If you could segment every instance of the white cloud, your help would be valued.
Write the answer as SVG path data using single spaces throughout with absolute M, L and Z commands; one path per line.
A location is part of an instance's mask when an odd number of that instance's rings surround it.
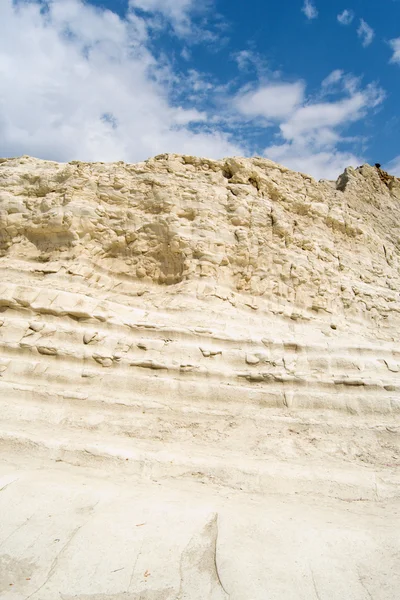
M 248 70 L 254 66 L 255 58 L 254 52 L 247 50 L 243 50 L 238 52 L 234 55 L 235 60 L 237 63 L 239 70 L 244 71 Z
M 396 38 L 389 41 L 389 45 L 390 45 L 393 51 L 393 54 L 390 60 L 390 62 L 395 63 L 400 63 L 400 37 Z
M 305 0 L 304 4 L 302 8 L 302 11 L 309 20 L 310 20 L 314 19 L 318 17 L 318 11 L 316 7 L 313 3 L 312 0 Z
M 287 144 L 285 145 L 271 146 L 265 150 L 265 156 L 272 160 L 283 164 L 291 169 L 305 173 L 310 173 L 319 179 L 327 179 L 336 180 L 339 174 L 343 172 L 345 168 L 351 165 L 356 166 L 363 163 L 363 159 L 349 152 L 341 152 L 335 149 L 329 149 L 326 151 L 315 151 L 311 148 Z
M 45 5 L 38 0 L 0 0 L 0 155 L 7 156 L 26 154 L 56 160 L 138 161 L 163 152 L 194 154 L 218 158 L 229 155 L 250 154 L 249 149 L 239 141 L 245 134 L 249 140 L 256 139 L 254 150 L 259 151 L 259 136 L 279 128 L 279 138 L 264 151 L 267 156 L 320 177 L 334 177 L 349 162 L 361 162 L 352 153 L 340 148 L 354 139 L 342 137 L 347 126 L 362 118 L 383 100 L 383 92 L 373 85 L 362 87 L 360 80 L 339 70 L 331 72 L 322 83 L 319 92 L 307 97 L 304 81 L 284 82 L 280 73 L 267 74 L 265 65 L 255 53 L 243 53 L 235 57 L 242 67 L 254 65 L 257 81 L 236 91 L 239 79 L 230 79 L 226 84 L 192 68 L 183 74 L 173 70 L 167 60 L 158 58 L 151 50 L 152 27 L 144 13 L 129 10 L 124 18 L 81 0 L 53 0 Z
M 238 111 L 243 115 L 247 117 L 263 117 L 266 119 L 281 119 L 291 114 L 295 109 L 304 99 L 304 89 L 305 87 L 303 82 L 296 82 L 294 83 L 270 83 L 262 85 L 256 89 L 239 93 L 236 99 L 235 104 Z
M 280 133 L 284 143 L 268 146 L 263 153 L 271 159 L 282 162 L 289 167 L 311 173 L 315 176 L 325 178 L 336 178 L 339 172 L 349 164 L 361 163 L 362 159 L 351 152 L 339 149 L 345 144 L 355 139 L 343 137 L 343 131 L 351 124 L 361 119 L 369 112 L 383 102 L 385 96 L 383 91 L 372 84 L 367 85 L 364 89 L 360 88 L 356 79 L 337 70 L 331 73 L 321 84 L 322 91 L 332 85 L 341 85 L 342 97 L 330 102 L 305 102 L 299 107 L 280 124 Z
M 330 88 L 334 86 L 340 82 L 342 80 L 344 73 L 342 70 L 337 69 L 337 70 L 332 71 L 322 82 L 321 87 L 324 89 Z
M 400 155 L 399 155 L 393 159 L 385 166 L 385 171 L 386 169 L 389 173 L 390 174 L 395 175 L 395 176 L 400 178 Z
M 373 108 L 382 102 L 384 97 L 382 91 L 372 84 L 363 90 L 355 93 L 349 97 L 333 102 L 317 103 L 304 106 L 295 111 L 287 121 L 281 125 L 281 130 L 285 138 L 289 140 L 297 139 L 299 136 L 310 135 L 323 128 L 334 128 L 344 124 L 353 122 L 359 120 L 365 113 L 368 108 Z
M 232 142 L 228 134 L 214 129 L 206 129 L 208 116 L 191 106 L 187 109 L 170 99 L 176 75 L 164 64 L 157 61 L 148 48 L 146 22 L 131 11 L 125 20 L 111 12 L 77 0 L 55 0 L 48 4 L 47 14 L 40 10 L 44 6 L 36 1 L 14 3 L 10 0 L 0 0 L 0 155 L 7 156 L 26 154 L 57 160 L 124 160 L 134 162 L 162 152 L 177 152 L 207 155 L 211 157 L 244 153 L 244 149 Z M 191 129 L 196 124 L 196 133 Z
M 131 9 L 139 9 L 145 12 L 161 16 L 170 24 L 177 34 L 187 36 L 191 31 L 191 17 L 192 13 L 197 12 L 204 9 L 208 2 L 199 3 L 194 0 L 129 0 L 129 5 Z
M 347 26 L 351 24 L 354 18 L 354 13 L 352 10 L 346 9 L 343 12 L 337 15 L 337 19 L 339 23 L 345 26 Z
M 238 52 L 237 52 L 232 55 L 238 66 L 238 67 L 241 72 L 249 72 L 254 69 L 259 75 L 261 77 L 263 73 L 267 71 L 267 62 L 263 56 L 253 51 L 249 50 L 243 50 Z
M 321 83 L 321 94 L 315 98 L 317 99 L 322 99 L 330 95 L 344 92 L 351 96 L 359 90 L 362 83 L 362 77 L 356 77 L 350 73 L 346 73 L 342 70 L 337 69 L 331 72 Z
M 365 47 L 369 46 L 372 42 L 375 35 L 375 33 L 373 29 L 366 23 L 364 19 L 360 19 L 360 24 L 358 30 L 357 28 L 357 33 L 362 42 L 363 47 Z

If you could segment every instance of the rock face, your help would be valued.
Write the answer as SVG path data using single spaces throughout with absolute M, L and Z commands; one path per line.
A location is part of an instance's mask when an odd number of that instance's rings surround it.
M 262 158 L 217 161 L 164 154 L 140 164 L 60 164 L 26 157 L 0 160 L 0 514 L 8 516 L 0 525 L 0 594 L 3 599 L 156 600 L 367 599 L 394 600 L 399 592 L 400 546 L 397 532 L 399 503 L 400 325 L 400 181 L 369 165 L 347 170 L 336 182 L 319 182 Z

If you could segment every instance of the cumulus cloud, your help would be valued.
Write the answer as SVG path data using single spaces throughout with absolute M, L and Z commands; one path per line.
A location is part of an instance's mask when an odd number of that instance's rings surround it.
M 393 159 L 385 166 L 385 170 L 386 170 L 391 174 L 397 176 L 395 177 L 400 177 L 400 155 L 399 155 Z
M 264 155 L 297 170 L 312 173 L 315 177 L 334 179 L 349 163 L 354 165 L 363 163 L 363 158 L 345 147 L 359 139 L 352 137 L 346 137 L 346 130 L 350 125 L 362 120 L 369 112 L 373 112 L 385 99 L 385 92 L 375 84 L 362 85 L 362 80 L 339 69 L 330 72 L 321 83 L 319 91 L 308 96 L 304 81 L 286 82 L 278 82 L 279 73 L 271 74 L 271 81 L 263 80 L 257 87 L 240 90 L 233 103 L 241 118 L 251 120 L 255 126 L 278 127 L 280 142 L 273 143 L 264 149 Z
M 208 125 L 209 117 L 204 111 L 172 101 L 174 83 L 178 77 L 167 65 L 157 60 L 149 48 L 147 22 L 131 10 L 123 20 L 114 13 L 77 0 L 52 0 L 43 11 L 43 3 L 34 0 L 15 3 L 11 0 L 1 0 L 0 5 L 0 155 L 7 156 L 26 154 L 63 161 L 74 159 L 107 161 L 114 160 L 138 161 L 165 151 L 199 154 L 215 157 L 244 153 L 244 149 L 233 142 L 228 134 Z
M 247 73 L 253 70 L 254 71 L 261 75 L 263 72 L 267 71 L 267 62 L 264 57 L 257 53 L 251 50 L 242 50 L 235 53 L 232 56 L 241 72 Z
M 344 74 L 339 69 L 331 73 L 322 83 L 321 90 L 328 86 L 341 84 L 341 97 L 329 102 L 313 101 L 306 101 L 292 112 L 280 125 L 280 135 L 283 140 L 281 144 L 274 144 L 265 149 L 264 154 L 274 160 L 282 162 L 291 168 L 313 173 L 316 177 L 333 178 L 347 165 L 362 162 L 362 158 L 340 147 L 355 139 L 343 137 L 343 132 L 353 123 L 360 120 L 370 111 L 374 109 L 383 102 L 385 95 L 383 91 L 374 84 L 370 84 L 363 88 L 359 88 L 357 79 Z
M 357 30 L 357 34 L 361 40 L 363 47 L 365 47 L 369 46 L 372 42 L 374 38 L 375 34 L 374 30 L 368 25 L 364 19 L 360 19 L 360 24 Z
M 323 80 L 321 85 L 322 89 L 328 89 L 333 87 L 341 81 L 343 77 L 344 73 L 342 70 L 337 69 L 333 71 Z
M 238 52 L 236 59 L 241 76 L 226 82 L 190 67 L 181 73 L 166 60 L 153 52 L 153 26 L 143 9 L 130 8 L 123 17 L 82 0 L 0 0 L 0 156 L 12 156 L 26 154 L 55 160 L 118 161 L 135 162 L 166 151 L 220 158 L 229 155 L 248 155 L 253 151 L 260 154 L 260 136 L 276 135 L 264 153 L 269 157 L 320 177 L 334 177 L 347 164 L 362 160 L 342 147 L 352 140 L 343 136 L 347 126 L 360 120 L 382 102 L 384 93 L 374 85 L 363 86 L 360 80 L 339 70 L 332 71 L 322 83 L 318 91 L 308 95 L 304 81 L 284 81 L 282 74 L 268 72 L 267 66 L 256 53 Z M 239 88 L 244 72 L 253 72 L 255 81 Z M 157 0 L 140 0 L 143 6 L 157 8 Z M 191 5 L 182 1 L 181 10 Z
M 352 10 L 346 9 L 343 12 L 337 15 L 337 19 L 339 23 L 345 26 L 347 26 L 351 24 L 354 18 L 354 13 Z
M 312 0 L 305 0 L 304 4 L 302 8 L 302 11 L 309 20 L 316 19 L 318 16 L 318 11 Z
M 129 5 L 132 10 L 138 9 L 145 12 L 162 16 L 173 28 L 179 35 L 185 35 L 189 33 L 191 29 L 191 13 L 199 8 L 199 4 L 194 1 L 196 0 L 129 0 Z
M 395 63 L 399 63 L 400 65 L 400 37 L 396 38 L 389 41 L 389 45 L 390 45 L 393 51 L 393 54 L 390 60 L 390 62 Z
M 291 114 L 294 110 L 304 99 L 304 84 L 302 81 L 293 83 L 266 83 L 253 90 L 245 91 L 238 94 L 235 103 L 237 109 L 243 116 L 252 118 L 257 117 L 263 117 L 268 120 L 272 120 L 281 119 Z
M 286 139 L 294 140 L 301 136 L 310 136 L 322 129 L 328 128 L 330 129 L 359 120 L 365 113 L 368 108 L 373 108 L 382 102 L 384 96 L 381 90 L 374 85 L 370 85 L 347 98 L 331 102 L 310 104 L 297 109 L 286 122 L 281 125 L 281 131 Z
M 362 158 L 350 152 L 342 152 L 335 149 L 330 149 L 326 151 L 316 151 L 306 146 L 290 145 L 279 145 L 277 146 L 271 146 L 266 150 L 265 155 L 270 159 L 289 167 L 294 170 L 306 173 L 312 174 L 319 179 L 326 179 L 335 180 L 342 171 L 349 165 L 358 165 L 364 162 Z

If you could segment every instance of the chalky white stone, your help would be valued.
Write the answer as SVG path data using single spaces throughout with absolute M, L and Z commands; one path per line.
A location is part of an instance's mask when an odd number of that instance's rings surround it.
M 223 600 L 395 599 L 400 588 L 399 486 L 400 374 L 400 181 L 368 165 L 346 171 L 336 182 L 319 182 L 262 158 L 214 160 L 166 154 L 138 164 L 58 163 L 25 157 L 0 160 L 0 593 L 1 600 Z

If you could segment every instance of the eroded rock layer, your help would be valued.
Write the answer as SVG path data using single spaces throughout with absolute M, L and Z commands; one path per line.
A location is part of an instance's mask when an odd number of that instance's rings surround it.
M 161 481 L 175 487 L 169 502 L 198 503 L 181 526 L 188 531 L 167 556 L 176 556 L 176 574 L 167 585 L 133 569 L 125 583 L 92 585 L 90 577 L 63 581 L 62 572 L 76 569 L 73 562 L 58 569 L 51 562 L 36 573 L 34 585 L 17 597 L 47 600 L 57 597 L 85 600 L 162 600 L 229 597 L 236 600 L 275 598 L 360 598 L 377 597 L 366 581 L 372 559 L 383 565 L 399 550 L 394 541 L 374 541 L 370 558 L 351 566 L 346 552 L 339 550 L 350 572 L 346 590 L 336 583 L 319 590 L 313 572 L 291 571 L 292 583 L 265 570 L 265 563 L 248 563 L 258 583 L 247 588 L 231 547 L 233 504 L 221 506 L 221 496 L 237 495 L 240 537 L 250 522 L 253 530 L 263 517 L 262 498 L 312 498 L 312 502 L 366 503 L 389 527 L 391 521 L 382 504 L 397 506 L 399 477 L 400 349 L 400 181 L 369 165 L 347 170 L 336 182 L 319 182 L 262 158 L 215 161 L 178 155 L 163 155 L 140 164 L 61 164 L 25 157 L 0 161 L 0 454 L 17 464 L 18 479 L 32 480 L 29 459 L 36 468 L 94 467 L 112 478 L 138 482 L 162 502 L 152 488 Z M 380 578 L 387 582 L 382 569 L 373 576 L 382 599 L 394 598 L 395 579 L 383 593 Z M 225 550 L 222 576 L 215 556 L 220 527 L 226 536 L 218 542 Z M 7 551 L 0 570 L 10 571 L 16 549 Z M 151 537 L 136 543 L 139 564 L 144 542 L 150 556 Z M 251 556 L 255 539 L 241 540 Z M 265 529 L 258 543 L 264 549 L 268 536 Z M 145 491 L 136 498 L 140 514 Z M 154 519 L 161 520 L 164 509 L 157 508 Z M 68 471 L 73 489 L 77 472 Z M 22 478 L 21 461 L 28 464 Z M 170 529 L 177 527 L 172 512 Z

